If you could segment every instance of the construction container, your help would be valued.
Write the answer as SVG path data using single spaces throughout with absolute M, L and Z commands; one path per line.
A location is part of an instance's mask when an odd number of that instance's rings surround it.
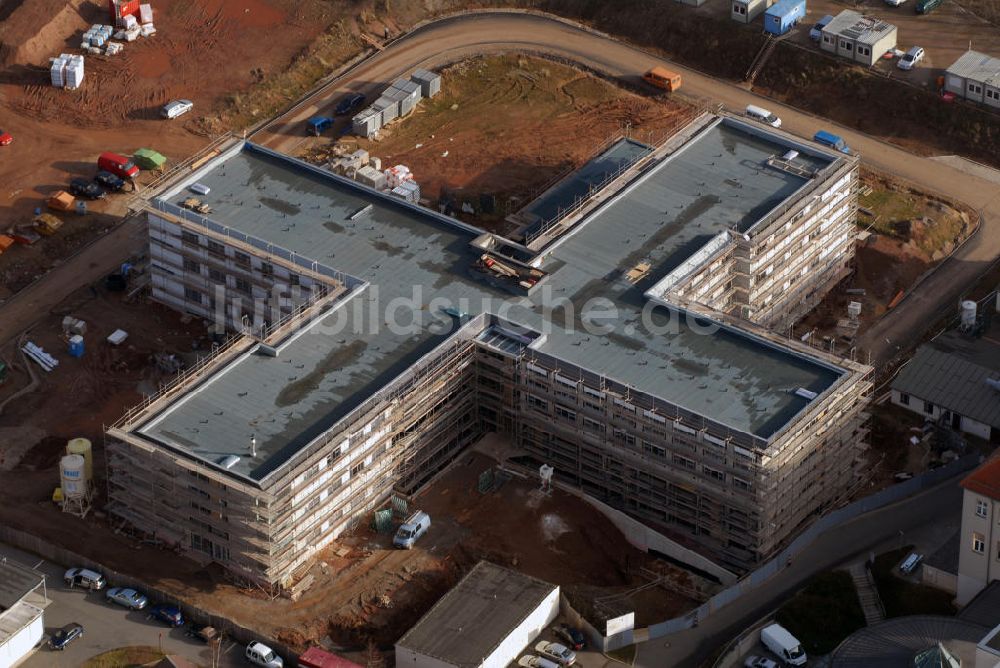
M 382 125 L 387 125 L 393 120 L 397 118 L 400 114 L 400 101 L 397 99 L 393 99 L 386 96 L 381 96 L 371 107 L 380 112 L 382 117 Z
M 401 99 L 410 98 L 414 105 L 419 102 L 422 96 L 420 84 L 409 80 L 400 79 L 393 83 L 389 90 L 385 91 L 387 95 L 396 91 L 400 93 L 395 93 L 391 96 Z
M 441 75 L 424 69 L 417 69 L 411 75 L 410 80 L 420 85 L 422 97 L 431 98 L 440 92 L 441 86 Z
M 412 98 L 407 96 L 402 98 L 399 102 L 400 108 L 400 117 L 406 116 L 411 113 L 415 109 L 417 102 Z
M 125 18 L 129 16 L 135 16 L 140 10 L 141 0 L 109 0 L 109 8 L 111 16 L 111 23 L 116 27 L 125 27 Z
M 764 31 L 774 35 L 784 35 L 806 15 L 806 0 L 780 0 L 764 12 Z
M 373 108 L 368 108 L 352 118 L 352 132 L 359 136 L 366 137 L 370 137 L 376 134 L 382 125 L 382 112 Z

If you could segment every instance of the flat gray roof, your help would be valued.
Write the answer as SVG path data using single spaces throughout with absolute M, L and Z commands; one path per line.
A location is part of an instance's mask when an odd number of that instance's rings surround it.
M 896 30 L 896 26 L 873 16 L 867 16 L 851 10 L 843 10 L 828 24 L 823 28 L 822 32 L 845 37 L 862 44 L 873 45 Z
M 3 557 L 0 561 L 0 611 L 8 610 L 13 607 L 21 600 L 42 583 L 44 579 L 44 575 L 38 571 Z
M 558 587 L 523 574 L 481 560 L 458 584 L 447 593 L 397 642 L 396 646 L 408 649 L 425 656 L 432 657 L 452 666 L 478 666 Z
M 647 305 L 642 292 L 721 229 L 746 229 L 808 182 L 803 178 L 761 166 L 765 159 L 801 145 L 729 122 L 717 124 L 647 171 L 547 250 L 541 268 L 550 274 L 528 298 L 518 298 L 485 282 L 470 268 L 480 253 L 469 245 L 479 232 L 435 213 L 367 189 L 318 168 L 249 144 L 163 194 L 162 201 L 177 204 L 187 196 L 185 188 L 195 180 L 210 187 L 211 225 L 267 241 L 368 282 L 270 357 L 250 352 L 213 373 L 138 428 L 139 434 L 217 465 L 228 454 L 241 457 L 229 472 L 259 480 L 454 333 L 457 322 L 440 309 L 450 303 L 469 315 L 498 312 L 505 321 L 545 335 L 535 349 L 711 419 L 734 430 L 767 440 L 810 402 L 794 393 L 800 386 L 818 394 L 831 386 L 844 371 L 725 326 L 706 334 L 665 307 Z M 602 335 L 585 332 L 578 326 L 611 305 L 619 310 Z M 402 332 L 381 325 L 386 307 L 395 302 L 404 323 L 412 309 L 414 326 Z M 654 270 L 639 283 L 629 283 L 623 275 L 643 258 L 651 261 Z M 798 161 L 818 169 L 838 159 L 817 151 L 802 154 Z M 644 307 L 650 313 L 648 327 L 639 319 Z M 250 458 L 250 437 L 255 438 L 257 457 Z
M 996 87 L 1000 87 L 1000 58 L 993 57 L 983 53 L 969 50 L 955 61 L 946 71 L 949 74 L 969 79 Z

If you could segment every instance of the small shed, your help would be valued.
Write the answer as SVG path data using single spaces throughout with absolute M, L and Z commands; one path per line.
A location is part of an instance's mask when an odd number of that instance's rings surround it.
M 736 21 L 743 23 L 750 23 L 767 9 L 772 6 L 774 0 L 733 0 L 731 7 L 731 18 Z
M 132 157 L 134 162 L 140 169 L 149 170 L 154 170 L 162 168 L 167 161 L 166 157 L 154 150 L 146 148 L 141 148 L 134 153 Z
M 973 101 L 982 103 L 1000 109 L 1000 58 L 993 57 L 976 51 L 969 50 L 951 65 L 946 71 L 944 87 L 946 91 Z
M 874 16 L 866 16 L 851 10 L 844 10 L 822 29 L 820 46 L 824 50 L 860 63 L 869 66 L 879 61 L 886 52 L 897 47 L 897 27 Z

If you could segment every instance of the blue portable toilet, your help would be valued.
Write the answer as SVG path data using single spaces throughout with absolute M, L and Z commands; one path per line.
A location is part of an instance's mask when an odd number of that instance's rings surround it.
M 84 354 L 84 338 L 80 335 L 74 335 L 69 340 L 69 346 L 68 351 L 70 355 L 75 358 L 81 358 Z
M 85 200 L 77 200 L 75 203 L 76 213 L 79 215 L 85 215 L 87 212 L 87 204 Z
M 806 0 L 780 0 L 766 10 L 764 16 L 764 30 L 768 33 L 778 36 L 786 34 L 790 29 L 805 17 L 806 11 Z

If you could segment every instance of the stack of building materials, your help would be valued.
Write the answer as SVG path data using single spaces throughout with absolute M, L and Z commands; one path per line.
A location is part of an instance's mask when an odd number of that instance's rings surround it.
M 150 4 L 140 4 L 139 10 L 140 22 L 144 25 L 153 23 L 153 13 L 152 8 Z
M 124 49 L 124 45 L 118 42 L 109 42 L 105 48 L 105 54 L 109 56 L 116 55 Z
M 422 97 L 431 98 L 440 92 L 441 86 L 441 75 L 424 69 L 416 69 L 410 77 L 411 81 L 420 85 Z
M 413 176 L 408 167 L 400 164 L 385 170 L 384 174 L 386 178 L 387 187 L 391 189 L 398 187 L 405 181 L 413 179 Z
M 37 362 L 41 368 L 47 372 L 52 371 L 59 363 L 59 361 L 32 342 L 28 341 L 22 348 L 22 351 L 30 358 Z
M 54 87 L 63 87 L 65 83 L 65 77 L 66 59 L 67 55 L 63 54 L 55 58 L 50 58 L 50 72 L 51 82 Z
M 84 74 L 84 57 L 81 55 L 61 54 L 59 57 L 50 59 L 51 63 L 50 68 L 50 77 L 53 86 L 71 89 L 75 89 L 82 85 Z
M 369 161 L 368 152 L 363 149 L 359 149 L 351 154 L 343 158 L 343 164 L 346 169 L 350 169 L 357 170 L 367 165 Z
M 420 189 L 418 184 L 411 179 L 403 181 L 400 185 L 395 187 L 390 191 L 392 195 L 400 198 L 404 200 L 415 204 L 419 202 L 420 198 Z
M 365 137 L 371 137 L 375 135 L 382 126 L 382 112 L 372 107 L 370 107 L 352 118 L 352 130 L 354 134 Z
M 81 49 L 87 49 L 90 47 L 102 47 L 111 39 L 113 31 L 113 27 L 109 25 L 93 24 L 91 28 L 84 33 L 81 44 Z
M 362 184 L 379 191 L 384 191 L 387 186 L 387 180 L 385 175 L 373 166 L 370 165 L 359 168 L 355 176 L 355 180 Z

